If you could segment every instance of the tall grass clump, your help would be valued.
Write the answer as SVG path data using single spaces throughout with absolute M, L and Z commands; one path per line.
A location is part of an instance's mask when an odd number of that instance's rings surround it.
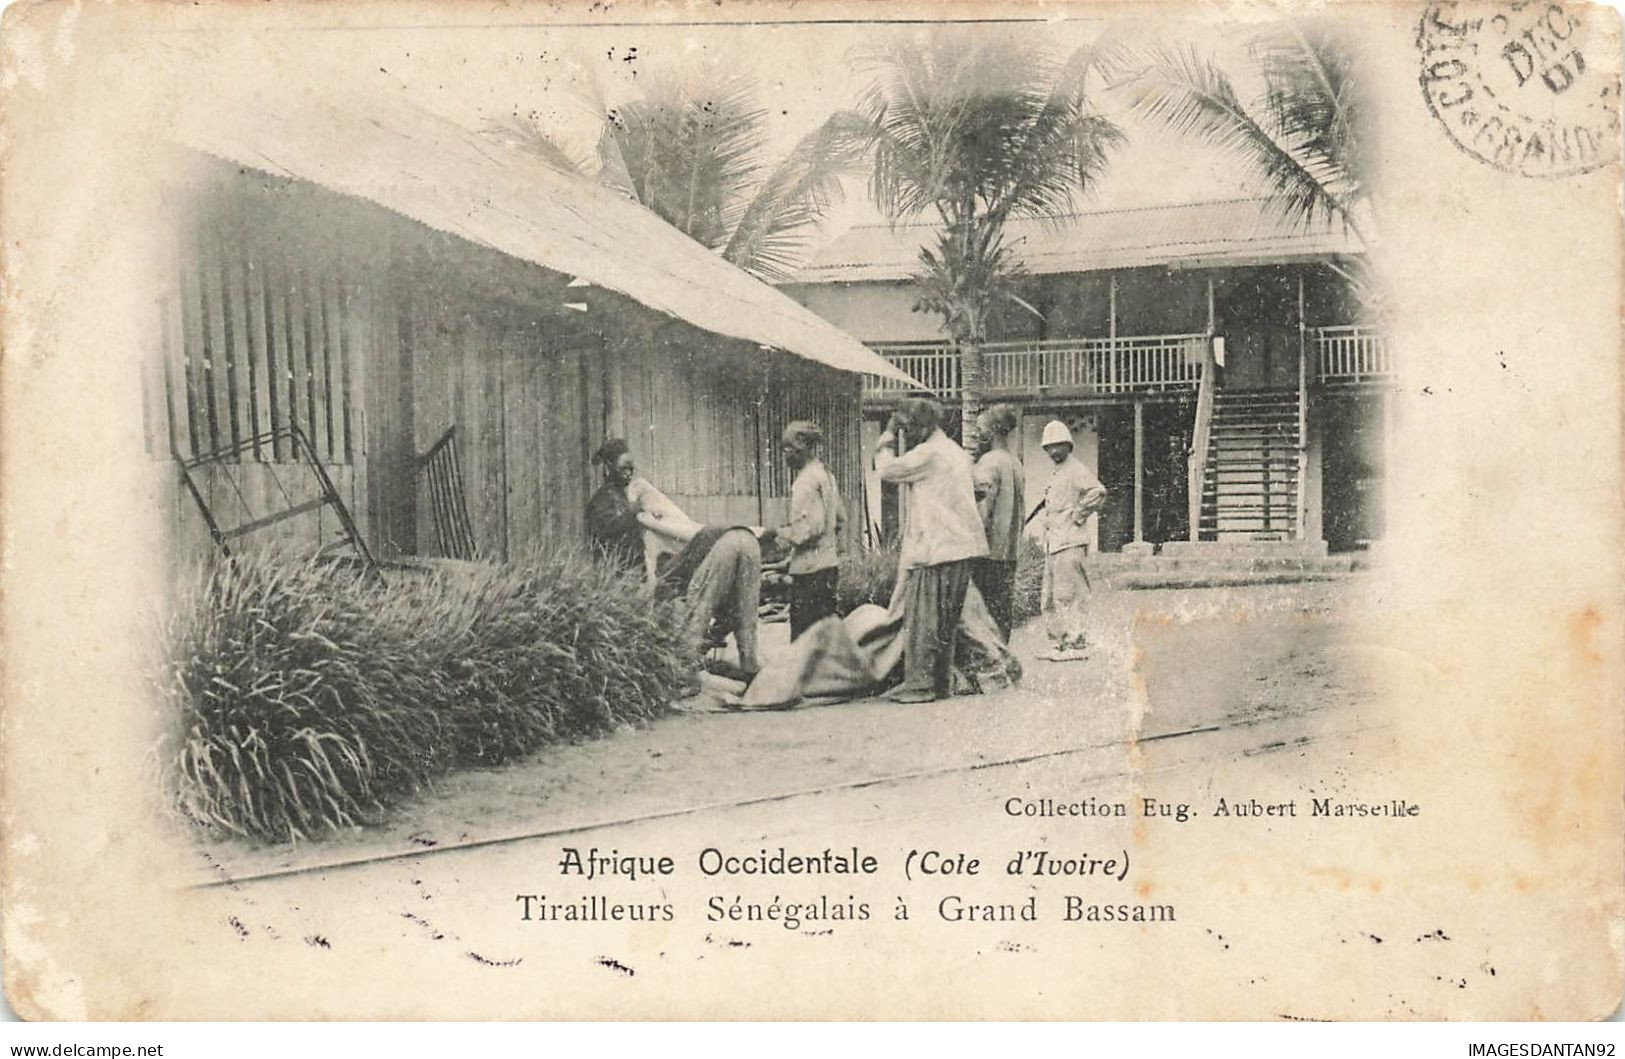
M 1041 541 L 1032 536 L 1023 535 L 1018 545 L 1017 561 L 1012 592 L 1012 615 L 1014 623 L 1018 625 L 1039 615 L 1041 611 L 1042 582 L 1046 556 L 1044 546 Z
M 897 545 L 851 552 L 840 559 L 840 578 L 835 594 L 838 608 L 844 616 L 865 603 L 873 603 L 883 607 L 890 603 L 897 580 Z M 1043 594 L 1043 543 L 1023 535 L 1016 556 L 1016 582 L 1011 589 L 1011 609 L 1017 624 L 1037 616 Z
M 855 551 L 844 556 L 841 563 L 837 595 L 838 611 L 844 616 L 860 605 L 870 603 L 884 607 L 889 604 L 898 577 L 899 551 L 895 544 L 878 548 Z M 1042 543 L 1030 536 L 1023 535 L 1019 545 L 1012 597 L 1013 620 L 1018 624 L 1039 615 L 1045 554 Z
M 888 607 L 897 581 L 900 558 L 900 548 L 894 543 L 880 547 L 850 551 L 841 558 L 837 586 L 837 608 L 840 615 L 845 616 L 860 605 L 871 604 Z
M 658 715 L 691 678 L 694 662 L 672 604 L 656 604 L 626 574 L 568 549 L 535 554 L 507 567 L 468 564 L 418 573 L 392 571 L 383 583 L 337 567 L 273 555 L 245 556 L 217 562 L 196 573 L 181 593 L 167 628 L 161 680 L 173 727 L 163 750 L 168 795 L 179 814 L 208 831 L 275 841 L 301 838 L 378 819 L 390 805 L 454 768 L 503 763 L 547 745 Z

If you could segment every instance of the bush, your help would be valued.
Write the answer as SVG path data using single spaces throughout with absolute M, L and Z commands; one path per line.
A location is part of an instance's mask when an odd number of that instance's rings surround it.
M 376 819 L 393 803 L 455 767 L 500 764 L 552 743 L 660 714 L 692 678 L 696 660 L 685 645 L 675 603 L 655 604 L 628 575 L 573 551 L 559 550 L 503 567 L 471 564 L 419 573 L 391 572 L 384 584 L 343 569 L 275 556 L 239 557 L 201 570 L 179 599 L 168 633 L 161 684 L 172 711 L 174 738 L 165 761 L 170 800 L 179 813 L 208 830 L 270 840 L 296 839 Z
M 896 545 L 850 553 L 843 557 L 838 584 L 838 612 L 844 616 L 861 604 L 874 603 L 883 607 L 888 605 L 897 579 L 899 552 Z M 1012 595 L 1013 622 L 1019 624 L 1040 615 L 1042 581 L 1045 557 L 1042 543 L 1025 534 L 1020 541 Z
M 896 544 L 877 548 L 852 551 L 842 557 L 837 588 L 837 611 L 843 617 L 862 604 L 873 604 L 884 607 L 889 605 L 897 581 L 900 553 Z
M 1013 622 L 1018 625 L 1039 615 L 1041 611 L 1041 596 L 1045 554 L 1043 544 L 1033 537 L 1024 535 L 1019 543 L 1012 597 Z

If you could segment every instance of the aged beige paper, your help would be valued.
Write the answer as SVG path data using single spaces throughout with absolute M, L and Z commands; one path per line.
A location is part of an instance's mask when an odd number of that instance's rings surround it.
M 1625 744 L 1622 740 L 1620 26 L 1615 12 L 1581 3 L 1436 2 L 1424 5 L 752 4 L 14 5 L 4 33 L 3 862 L 5 989 L 27 1019 L 1592 1019 L 1619 1006 L 1625 931 Z M 1037 514 L 1015 566 L 1017 683 L 983 674 L 980 693 L 896 703 L 829 660 L 843 702 L 760 710 L 708 676 L 697 696 L 659 654 L 681 613 L 535 549 L 586 547 L 604 437 L 625 437 L 660 527 L 786 526 L 792 489 L 780 436 L 793 419 L 817 422 L 843 503 L 841 595 L 924 494 L 882 483 L 872 458 L 902 394 L 923 383 L 957 438 L 968 365 L 911 279 L 947 215 L 901 139 L 887 169 L 931 204 L 893 225 L 870 193 L 876 154 L 854 161 L 817 227 L 760 225 L 737 196 L 696 208 L 704 166 L 778 172 L 705 153 L 740 113 L 755 113 L 743 146 L 782 160 L 838 112 L 910 121 L 909 92 L 932 81 L 898 56 L 1005 55 L 930 105 L 942 123 L 1033 100 L 996 91 L 1038 71 L 1064 78 L 1078 49 L 1093 49 L 1084 105 L 1088 184 L 1063 214 L 1016 210 L 1004 232 L 1020 268 L 981 332 L 981 403 L 1008 402 L 1024 513 L 1047 494 L 1054 420 L 1109 497 L 1092 518 Z M 774 546 L 734 532 L 711 545 L 745 586 Z M 800 694 L 790 635 L 763 612 L 760 659 Z M 787 255 L 747 274 L 739 244 L 754 237 Z M 1045 564 L 1052 593 L 1083 592 L 1074 610 L 1038 613 Z M 977 193 L 1022 182 L 987 162 Z M 348 566 L 297 566 L 316 549 Z

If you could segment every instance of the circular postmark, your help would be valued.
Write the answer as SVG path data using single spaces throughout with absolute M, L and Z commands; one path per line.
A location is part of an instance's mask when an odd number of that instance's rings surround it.
M 1549 0 L 1431 0 L 1423 17 L 1417 39 L 1421 62 L 1420 83 L 1430 111 L 1454 142 L 1465 152 L 1502 171 L 1530 177 L 1557 177 L 1587 172 L 1618 159 L 1620 151 L 1620 80 L 1609 53 L 1610 45 L 1592 32 L 1595 9 L 1581 2 Z

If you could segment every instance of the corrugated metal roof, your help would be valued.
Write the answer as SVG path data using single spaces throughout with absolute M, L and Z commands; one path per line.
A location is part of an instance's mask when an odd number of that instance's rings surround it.
M 1174 205 L 1086 212 L 1050 219 L 1022 218 L 1008 222 L 1007 236 L 1030 271 L 1039 275 L 1152 266 L 1242 265 L 1267 263 L 1362 252 L 1357 240 L 1340 224 L 1323 221 L 1307 229 L 1283 219 L 1265 198 L 1242 198 Z M 830 242 L 789 282 L 810 283 L 903 280 L 916 273 L 921 248 L 933 243 L 937 228 L 932 224 L 874 225 L 857 226 Z
M 766 284 L 746 274 L 635 203 L 589 182 L 557 171 L 532 158 L 404 101 L 346 95 L 333 104 L 309 94 L 289 93 L 273 100 L 260 93 L 231 106 L 209 96 L 176 116 L 177 139 L 186 146 L 268 174 L 298 179 L 368 200 L 441 231 L 615 291 L 708 331 L 772 347 L 840 370 L 869 373 L 915 382 L 855 339 Z

